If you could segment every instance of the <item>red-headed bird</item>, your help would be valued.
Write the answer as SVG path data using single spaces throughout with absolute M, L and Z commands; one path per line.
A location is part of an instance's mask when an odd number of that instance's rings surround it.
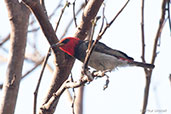
M 154 67 L 154 65 L 140 62 L 134 61 L 134 59 L 126 54 L 118 50 L 113 49 L 100 42 L 98 42 L 95 46 L 95 47 L 91 55 L 89 60 L 89 64 L 88 65 L 94 68 L 94 69 L 103 71 L 106 70 L 112 70 L 116 68 L 116 67 L 129 66 L 138 66 L 140 67 L 153 69 Z M 86 51 L 88 47 L 89 41 L 84 41 L 79 39 L 79 38 L 72 37 L 68 37 L 59 41 L 56 45 L 57 46 L 64 52 L 71 56 L 72 56 L 81 61 L 84 62 L 84 60 L 86 56 Z

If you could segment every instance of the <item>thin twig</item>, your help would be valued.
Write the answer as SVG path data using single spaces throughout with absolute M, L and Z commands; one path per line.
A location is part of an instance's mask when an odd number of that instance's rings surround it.
M 103 34 L 104 34 L 108 27 L 109 28 L 111 25 L 116 19 L 124 9 L 126 7 L 130 0 L 127 0 L 127 2 L 125 4 L 116 15 L 109 24 L 107 24 L 103 31 L 99 34 L 99 38 L 101 38 Z
M 74 0 L 73 4 L 72 2 L 73 6 L 73 15 L 75 26 L 76 28 L 77 26 L 77 24 L 75 11 L 75 4 L 76 0 Z
M 25 73 L 21 78 L 22 81 L 26 76 L 30 76 L 28 75 L 37 68 L 43 61 L 43 59 L 39 61 L 35 64 L 36 65 L 32 67 L 34 68 L 32 68 Z M 4 84 L 0 84 L 0 89 L 2 89 L 3 85 Z
M 1 43 L 0 41 L 0 46 L 1 46 L 6 42 L 9 40 L 10 36 L 10 34 L 8 34 L 2 41 Z
M 28 30 L 28 33 L 36 32 L 41 29 L 39 28 L 41 27 L 36 27 L 38 28 L 34 28 L 30 30 Z
M 142 62 L 146 63 L 145 58 L 145 38 L 144 25 L 144 6 L 145 2 L 144 4 L 145 0 L 142 0 L 141 13 L 141 32 L 142 46 L 142 57 L 141 55 Z M 147 72 L 147 68 L 144 68 L 145 73 L 147 74 L 148 70 Z
M 64 12 L 66 7 L 69 7 L 70 3 L 67 1 L 66 0 L 65 6 L 62 8 L 60 16 L 58 20 L 55 28 L 55 32 L 57 32 L 57 31 L 59 24 Z
M 92 44 L 93 38 L 94 33 L 96 24 L 97 22 L 100 18 L 101 17 L 96 17 L 95 20 L 92 20 L 92 26 L 91 31 L 89 37 L 90 35 L 89 40 L 89 42 L 87 50 L 86 50 L 88 54 L 88 50 L 89 51 Z
M 169 76 L 170 86 L 171 84 L 171 73 Z
M 53 9 L 52 15 L 51 13 L 48 17 L 50 20 L 52 16 L 55 15 L 55 14 L 58 9 L 58 8 L 62 7 L 62 6 L 61 2 L 64 0 L 60 0 L 58 4 L 54 10 Z
M 66 27 L 65 31 L 63 33 L 60 38 L 60 39 L 64 37 L 68 31 L 71 26 L 71 25 L 74 20 L 72 19 L 71 19 Z M 85 6 L 85 4 L 82 4 L 80 8 L 78 10 L 75 15 L 77 16 Z
M 85 72 L 86 72 L 87 68 L 88 68 L 88 62 L 89 62 L 89 59 L 92 52 L 92 51 L 93 48 L 91 48 L 92 46 L 91 46 L 91 43 L 93 38 L 94 30 L 95 29 L 95 26 L 99 18 L 98 17 L 96 18 L 92 21 L 92 31 L 91 30 L 90 41 L 88 46 L 87 53 L 85 59 L 84 59 L 84 63 L 82 68 L 83 71 L 82 71 L 82 74 L 86 74 Z M 88 77 L 91 80 L 91 78 L 90 77 Z M 93 46 L 94 47 L 94 46 Z
M 167 6 L 168 18 L 170 30 L 170 36 L 171 34 L 171 22 L 170 9 L 170 0 L 167 1 Z
M 52 107 L 52 103 L 53 104 L 56 102 L 66 89 L 73 88 L 77 88 L 81 86 L 82 86 L 88 82 L 89 82 L 89 81 L 88 77 L 85 76 L 80 79 L 80 80 L 72 82 L 71 80 L 66 80 L 56 93 L 54 93 L 52 97 L 50 99 L 46 104 L 43 104 L 42 108 L 41 106 L 41 110 L 47 110 L 51 108 Z M 105 73 L 104 73 L 95 72 L 89 75 L 92 75 L 93 78 L 97 77 L 101 77 L 105 76 Z M 90 73 L 89 70 L 88 72 Z
M 142 38 L 141 36 L 142 40 L 142 54 L 141 58 L 144 63 L 145 63 L 145 39 L 144 26 L 144 4 L 145 0 L 142 0 L 142 3 L 141 16 L 142 14 L 141 19 L 141 32 Z
M 102 17 L 102 23 L 99 33 L 103 30 L 104 23 L 105 19 L 105 4 L 103 2 L 103 6 Z M 107 20 L 106 23 L 107 25 Z
M 72 109 L 72 113 L 75 114 L 74 107 L 75 100 L 76 98 L 75 90 L 76 89 L 72 88 L 73 93 L 72 106 L 71 105 Z M 73 77 L 71 72 L 71 81 L 74 82 Z
M 28 77 L 28 73 L 29 74 L 37 68 L 43 61 L 43 59 L 39 61 L 38 61 L 33 68 L 32 68 L 24 74 L 21 78 L 22 79 L 24 79 L 27 75 Z
M 93 50 L 95 44 L 92 45 L 93 36 L 94 34 L 95 26 L 98 20 L 99 18 L 100 20 L 100 17 L 96 17 L 95 20 L 92 21 L 92 27 L 91 34 L 89 40 L 89 44 L 87 49 L 87 53 L 84 61 L 83 68 L 83 72 L 81 73 L 84 73 L 87 68 L 89 59 L 90 59 L 90 56 Z M 105 7 L 103 7 L 103 14 L 102 23 L 99 33 L 102 31 L 104 23 L 104 11 Z
M 4 88 L 3 87 L 3 84 L 0 84 L 0 89 Z
M 40 86 L 41 80 L 42 79 L 45 68 L 46 65 L 49 57 L 51 54 L 51 48 L 49 48 L 48 52 L 44 60 L 42 69 L 40 75 L 36 88 L 34 94 L 34 105 L 33 109 L 34 107 L 33 111 L 35 111 L 32 113 L 36 114 L 37 103 L 37 99 L 38 91 Z
M 162 32 L 165 20 L 165 16 L 166 10 L 165 9 L 166 5 L 167 1 L 166 3 L 167 0 L 163 0 L 162 7 L 162 12 L 160 20 L 159 26 L 155 39 L 153 51 L 152 59 L 151 64 L 154 64 L 157 53 L 157 47 L 158 41 L 161 36 L 161 32 Z
M 58 4 L 51 14 L 48 16 L 49 20 L 53 17 L 58 9 L 59 7 L 60 9 L 62 0 L 60 0 L 59 4 Z M 39 28 L 41 27 L 37 27 L 35 28 L 31 29 L 33 30 L 28 30 L 28 32 L 36 32 L 41 29 Z M 33 19 L 29 24 L 29 25 L 33 25 L 36 21 L 34 17 L 34 21 Z

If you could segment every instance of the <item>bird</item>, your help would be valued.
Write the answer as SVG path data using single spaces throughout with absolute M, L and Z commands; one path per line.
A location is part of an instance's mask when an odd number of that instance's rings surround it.
M 92 53 L 91 53 L 88 65 L 89 66 L 97 70 L 98 71 L 102 71 L 109 70 L 111 71 L 117 68 L 118 67 L 132 66 L 136 66 L 145 68 L 152 69 L 155 67 L 153 64 L 151 64 L 135 61 L 134 60 L 132 57 L 130 57 L 125 53 L 119 50 L 113 49 L 101 42 L 97 42 Z M 86 52 L 88 48 L 89 42 L 88 40 L 80 40 L 79 38 L 75 37 L 68 37 L 64 38 L 54 45 L 56 46 L 65 53 L 81 61 L 83 63 L 86 56 Z M 93 40 L 92 43 L 94 42 Z

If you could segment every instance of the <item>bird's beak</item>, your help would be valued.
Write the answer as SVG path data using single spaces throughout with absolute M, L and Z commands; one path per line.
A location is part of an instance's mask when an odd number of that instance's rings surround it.
M 64 45 L 64 43 L 59 42 L 55 44 L 54 43 L 51 47 L 53 48 L 54 47 L 60 47 Z

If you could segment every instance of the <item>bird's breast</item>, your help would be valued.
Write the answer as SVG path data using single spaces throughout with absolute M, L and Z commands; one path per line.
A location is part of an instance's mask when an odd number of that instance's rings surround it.
M 114 70 L 116 67 L 125 66 L 127 65 L 127 61 L 122 60 L 110 55 L 98 52 L 93 52 L 90 57 L 89 63 L 89 67 L 90 66 L 96 69 L 97 70 L 102 70 L 100 71 L 107 70 Z

